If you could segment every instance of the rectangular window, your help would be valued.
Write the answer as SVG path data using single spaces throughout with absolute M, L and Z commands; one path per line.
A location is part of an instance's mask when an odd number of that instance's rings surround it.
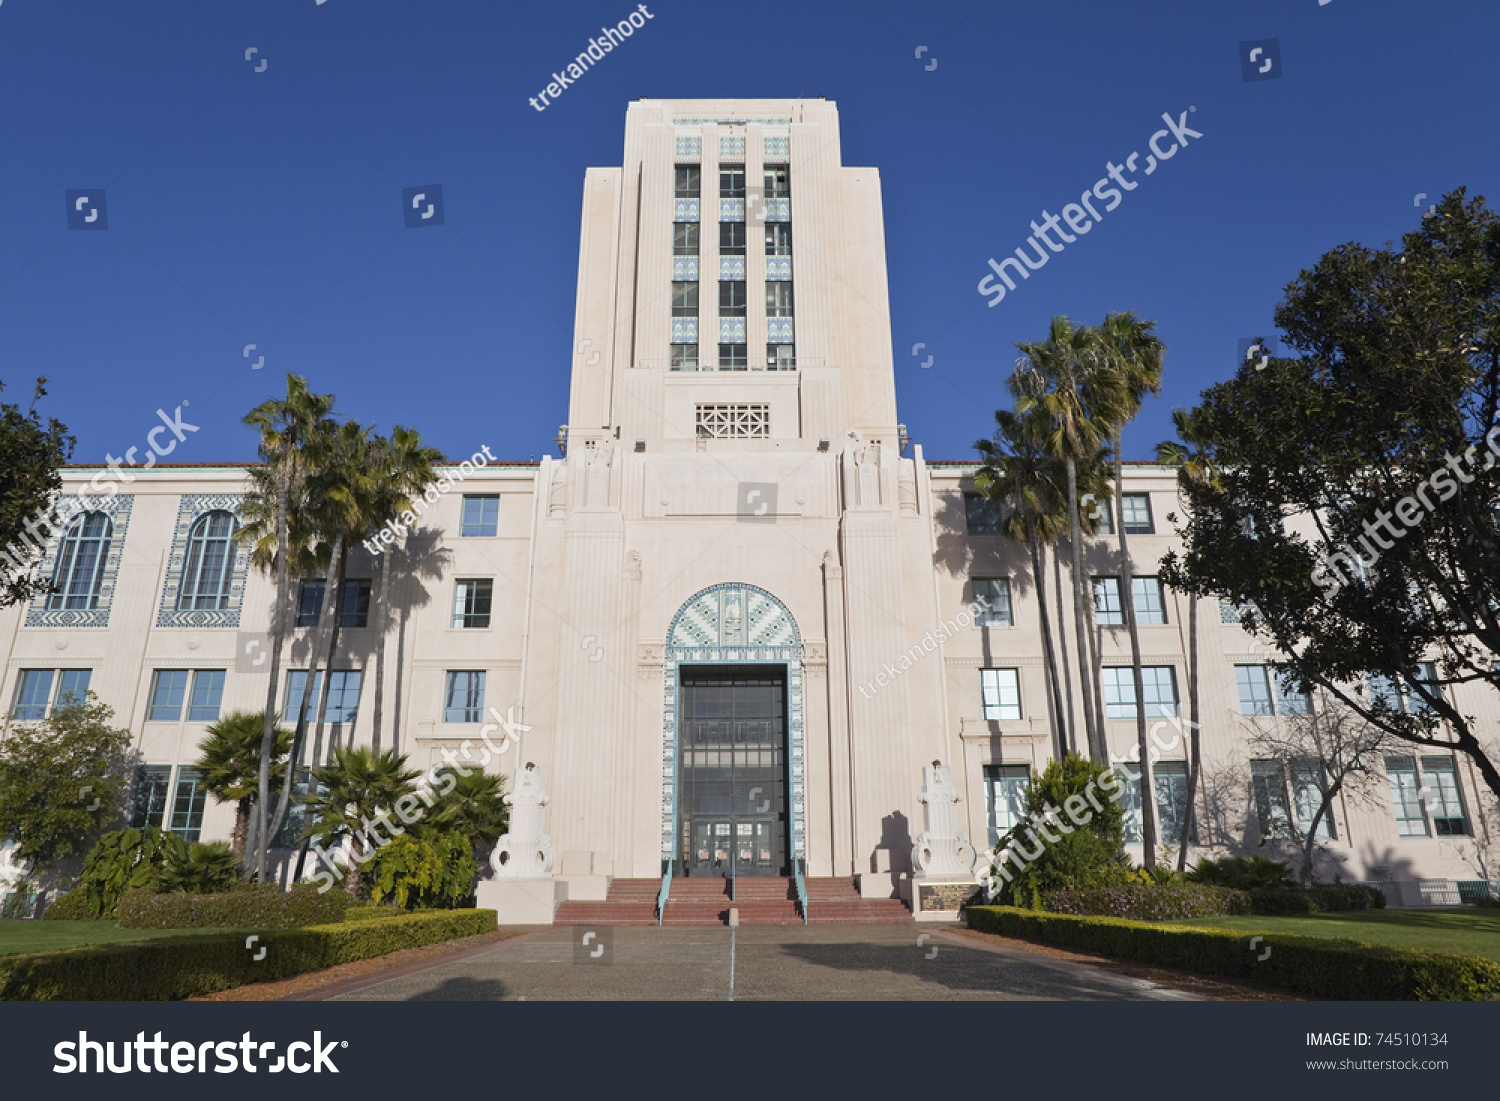
M 725 255 L 742 256 L 746 255 L 746 228 L 744 222 L 721 222 L 719 226 L 719 252 L 721 256 Z
M 792 256 L 791 227 L 790 223 L 767 223 L 765 227 L 765 256 Z
M 65 669 L 59 671 L 59 679 L 57 695 L 54 703 L 54 707 L 64 707 L 73 704 L 86 704 L 88 689 L 91 677 L 91 670 Z
M 164 821 L 171 780 L 171 766 L 141 766 L 137 769 L 131 828 L 161 827 Z
M 1423 684 L 1434 697 L 1441 697 L 1441 686 L 1437 684 L 1435 664 L 1431 662 L 1422 662 L 1417 665 L 1413 679 Z M 1423 697 L 1419 691 L 1409 687 L 1406 694 L 1411 712 L 1415 714 L 1431 713 L 1434 709 Z
M 978 494 L 965 494 L 964 498 L 967 533 L 971 535 L 1000 535 L 1003 516 L 1001 503 Z
M 1369 687 L 1372 704 L 1383 705 L 1386 709 L 1396 712 L 1403 712 L 1405 708 L 1400 690 L 1392 679 L 1381 674 L 1370 674 L 1369 679 Z
M 187 691 L 189 670 L 157 670 L 154 675 L 147 717 L 148 721 L 178 721 L 181 717 L 183 705 Z
M 1261 837 L 1267 840 L 1292 839 L 1291 817 L 1288 805 L 1285 774 L 1280 762 L 1275 760 L 1251 760 L 1252 787 Z
M 1145 666 L 1142 670 L 1146 718 L 1171 718 L 1177 716 L 1177 700 L 1174 669 L 1170 666 Z M 1107 718 L 1134 719 L 1136 715 L 1132 667 L 1106 667 L 1101 670 L 1101 681 L 1104 691 Z
M 748 346 L 743 343 L 720 343 L 718 347 L 719 351 L 719 368 L 723 370 L 745 370 L 748 366 Z
M 699 254 L 699 224 L 695 222 L 680 222 L 673 225 L 673 254 L 677 256 L 695 256 Z
M 482 717 L 486 673 L 482 671 L 448 671 L 445 698 L 444 723 L 479 723 Z
M 493 592 L 493 579 L 468 579 L 457 581 L 455 588 L 455 599 L 452 624 L 453 628 L 486 628 L 490 626 Z
M 1134 577 L 1132 581 L 1132 591 L 1138 625 L 1165 625 L 1167 621 L 1162 586 L 1160 580 L 1154 577 Z
M 362 679 L 362 670 L 334 670 L 331 674 L 325 721 L 330 723 L 351 724 L 355 721 Z M 282 721 L 289 724 L 296 724 L 307 686 L 308 675 L 306 670 L 289 671 Z M 312 677 L 312 694 L 308 702 L 308 724 L 316 723 L 322 687 L 322 670 L 318 670 Z
M 48 669 L 20 670 L 12 713 L 12 718 L 23 721 L 40 721 L 45 718 L 53 684 L 54 670 Z
M 770 281 L 765 284 L 766 298 L 766 317 L 793 317 L 793 284 L 789 281 Z
M 698 344 L 671 344 L 671 353 L 670 366 L 672 370 L 697 370 L 699 366 L 698 351 Z
M 698 438 L 769 438 L 769 404 L 705 404 L 696 405 L 696 433 Z
M 1391 798 L 1393 813 L 1396 818 L 1399 836 L 1424 837 L 1429 835 L 1423 807 L 1415 758 L 1411 756 L 1393 756 L 1385 758 L 1385 763 Z
M 196 769 L 179 765 L 168 829 L 190 844 L 199 840 L 207 794 Z
M 1273 712 L 1269 681 L 1266 668 L 1259 665 L 1235 665 L 1235 671 L 1239 694 L 1241 715 L 1250 716 L 1271 716 Z
M 1095 624 L 1103 626 L 1123 625 L 1124 617 L 1120 594 L 1119 579 L 1114 577 L 1095 577 L 1093 581 L 1093 587 L 1095 611 Z
M 1121 498 L 1121 515 L 1126 534 L 1154 534 L 1154 529 L 1148 493 L 1126 493 Z
M 674 171 L 674 198 L 699 198 L 701 193 L 701 168 L 697 165 L 677 165 Z
M 987 720 L 1018 720 L 1023 717 L 1020 699 L 1018 669 L 980 669 L 983 712 L 983 718 Z
M 993 847 L 1001 837 L 1023 821 L 1026 791 L 1029 785 L 1029 767 L 1024 765 L 997 765 L 984 767 L 988 846 Z
M 296 626 L 299 628 L 316 627 L 321 610 L 324 582 L 320 580 L 301 581 Z
M 1108 502 L 1103 502 L 1086 509 L 1081 509 L 1082 513 L 1094 522 L 1093 535 L 1115 535 L 1113 520 L 1112 504 Z
M 1427 806 L 1432 818 L 1434 830 L 1437 836 L 1467 836 L 1468 829 L 1453 756 L 1438 755 L 1421 757 L 1422 772 L 1426 782 Z
M 698 282 L 674 281 L 672 285 L 672 317 L 697 317 L 699 310 L 699 286 Z
M 1306 715 L 1311 713 L 1312 703 L 1310 694 L 1301 690 L 1296 679 L 1289 674 L 1275 675 L 1276 689 L 1276 710 L 1279 715 Z
M 746 316 L 747 296 L 745 290 L 746 285 L 743 281 L 733 280 L 724 280 L 719 282 L 719 316 L 737 316 L 742 317 Z
M 1181 843 L 1187 815 L 1189 799 L 1187 762 L 1183 761 L 1160 761 L 1152 765 L 1152 772 L 1157 798 L 1158 822 L 1158 833 L 1161 843 L 1177 845 Z
M 194 672 L 188 711 L 188 722 L 213 722 L 218 721 L 226 670 L 199 670 Z
M 766 349 L 766 370 L 795 370 L 795 354 L 794 345 L 788 344 L 767 344 Z
M 1299 829 L 1304 837 L 1312 825 L 1313 817 L 1317 812 L 1322 800 L 1321 767 L 1316 761 L 1293 761 L 1290 768 L 1290 775 L 1293 804 Z M 1330 807 L 1319 821 L 1318 838 L 1332 839 L 1332 807 Z
M 306 670 L 290 670 L 288 676 L 282 718 L 283 723 L 294 724 L 298 721 L 304 694 L 307 689 L 308 674 Z M 308 723 L 316 723 L 316 711 L 321 685 L 322 671 L 318 670 L 312 677 L 312 697 L 308 703 Z
M 744 199 L 746 192 L 746 173 L 743 167 L 727 167 L 721 167 L 719 174 L 721 198 L 733 198 Z
M 764 171 L 764 192 L 766 198 L 789 198 L 790 194 L 789 185 L 789 170 L 787 166 L 765 166 Z
M 975 624 L 979 626 L 1013 626 L 1010 582 L 1008 578 L 974 578 L 972 582 L 973 590 L 973 601 L 976 606 Z
M 499 495 L 464 495 L 461 526 L 461 537 L 495 537 L 498 531 Z
M 346 629 L 367 627 L 371 592 L 371 579 L 346 579 L 345 584 L 341 627 Z M 324 580 L 308 580 L 301 583 L 296 624 L 298 628 L 316 627 L 322 611 L 322 601 L 325 584 Z

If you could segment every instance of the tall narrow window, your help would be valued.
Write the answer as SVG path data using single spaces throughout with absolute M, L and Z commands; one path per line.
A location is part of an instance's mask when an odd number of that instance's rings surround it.
M 1423 805 L 1415 758 L 1411 756 L 1392 756 L 1384 759 L 1394 815 L 1396 819 L 1400 836 L 1429 836 Z
M 1312 821 L 1322 801 L 1322 767 L 1317 761 L 1292 761 L 1290 768 L 1290 778 L 1293 804 L 1297 823 L 1304 836 L 1312 828 Z M 1332 807 L 1329 807 L 1319 821 L 1317 836 L 1324 839 L 1332 839 Z
M 699 286 L 697 282 L 677 281 L 672 283 L 672 317 L 697 317 L 699 310 Z
M 1123 625 L 1124 621 L 1123 609 L 1121 601 L 1119 578 L 1113 577 L 1098 577 L 1093 579 L 1093 586 L 1095 610 L 1095 624 L 1103 626 Z
M 455 599 L 452 626 L 456 628 L 489 628 L 493 595 L 493 579 L 467 579 L 457 581 L 455 588 Z
M 765 198 L 788 198 L 790 194 L 789 185 L 789 170 L 787 166 L 765 166 L 763 178 Z
M 1369 688 L 1372 703 L 1394 712 L 1401 712 L 1405 710 L 1403 698 L 1398 686 L 1392 679 L 1382 674 L 1371 674 L 1369 678 Z
M 213 722 L 218 721 L 226 670 L 199 670 L 194 672 L 188 712 L 188 722 Z
M 746 175 L 743 166 L 736 167 L 726 166 L 721 168 L 719 173 L 720 183 L 720 197 L 744 199 L 746 192 Z
M 308 689 L 308 672 L 304 670 L 292 670 L 288 672 L 287 686 L 282 717 L 283 722 L 293 724 L 298 721 L 304 695 Z M 321 688 L 322 671 L 318 670 L 312 675 L 312 696 L 308 703 L 308 721 L 313 724 L 316 720 L 316 710 Z
M 720 240 L 719 249 L 720 255 L 744 256 L 746 252 L 746 225 L 742 222 L 720 222 L 719 227 Z
M 1152 773 L 1157 797 L 1159 841 L 1168 844 L 1179 844 L 1182 840 L 1190 794 L 1188 787 L 1188 769 L 1185 761 L 1161 761 L 1152 765 Z
M 1421 757 L 1422 772 L 1426 782 L 1428 805 L 1436 836 L 1466 836 L 1468 832 L 1465 813 L 1457 777 L 1454 758 L 1449 754 Z
M 788 318 L 793 316 L 793 284 L 789 281 L 769 281 L 765 284 L 767 317 Z
M 444 723 L 478 723 L 482 719 L 486 675 L 484 671 L 448 671 L 445 698 Z
M 1018 669 L 980 669 L 983 716 L 985 720 L 1018 720 L 1023 717 L 1020 699 Z
M 498 530 L 499 497 L 496 493 L 486 495 L 464 495 L 461 525 L 461 537 L 494 537 Z
M 172 766 L 138 766 L 131 824 L 132 828 L 159 827 L 163 826 L 170 789 Z
M 975 625 L 980 626 L 1001 626 L 1008 627 L 1013 625 L 1010 583 L 1009 578 L 973 578 L 973 599 L 976 606 Z
M 75 519 L 60 542 L 52 582 L 52 592 L 47 595 L 45 606 L 49 609 L 97 609 L 112 532 L 111 522 L 105 514 L 91 511 Z
M 765 255 L 769 257 L 791 257 L 792 251 L 791 224 L 786 222 L 774 223 L 767 222 L 765 228 Z
M 234 559 L 231 537 L 235 529 L 234 519 L 228 511 L 213 511 L 198 519 L 190 531 L 177 602 L 178 610 L 217 610 L 229 607 L 231 581 Z
M 697 256 L 699 252 L 699 223 L 693 222 L 681 222 L 673 224 L 673 256 Z
M 1423 685 L 1427 692 L 1434 697 L 1441 699 L 1443 689 L 1437 682 L 1437 675 L 1434 662 L 1420 662 L 1417 666 L 1412 679 Z M 1406 694 L 1411 712 L 1415 714 L 1423 714 L 1436 710 L 1416 688 L 1408 688 Z
M 176 722 L 181 718 L 183 705 L 187 693 L 189 670 L 156 670 L 154 675 L 147 715 L 148 721 L 165 721 Z
M 1241 715 L 1250 716 L 1269 716 L 1273 714 L 1269 681 L 1265 667 L 1258 665 L 1235 665 L 1235 671 L 1239 694 Z
M 1276 710 L 1279 715 L 1306 715 L 1311 713 L 1312 703 L 1310 694 L 1302 690 L 1295 678 L 1288 674 L 1273 674 L 1276 684 Z
M 1157 577 L 1134 577 L 1131 583 L 1137 621 L 1138 625 L 1165 625 L 1167 621 L 1162 585 Z
M 978 494 L 965 494 L 964 499 L 965 508 L 966 530 L 969 535 L 991 535 L 1000 534 L 1003 515 L 1001 503 Z
M 1154 530 L 1149 495 L 1142 493 L 1127 493 L 1122 496 L 1120 511 L 1126 534 L 1153 534 Z
M 1279 760 L 1252 760 L 1251 765 L 1252 788 L 1258 819 L 1259 828 L 1262 839 L 1290 839 L 1292 835 L 1290 810 L 1288 806 L 1285 770 Z
M 207 794 L 197 769 L 180 765 L 177 770 L 177 780 L 173 799 L 169 830 L 190 844 L 199 840 Z
M 330 723 L 353 724 L 357 717 L 357 708 L 362 681 L 362 670 L 335 670 L 330 674 L 329 697 L 325 719 Z
M 697 165 L 677 165 L 674 171 L 674 198 L 699 198 L 701 187 L 701 168 Z
M 747 300 L 744 280 L 721 280 L 719 284 L 719 316 L 733 316 L 742 317 L 746 316 Z
M 998 765 L 984 767 L 988 845 L 992 846 L 1024 818 L 1025 796 L 1029 783 L 1029 767 L 1024 765 Z
M 11 718 L 22 721 L 40 721 L 45 718 L 53 684 L 54 670 L 49 669 L 20 670 Z
M 59 684 L 54 706 L 61 707 L 85 704 L 91 676 L 91 670 L 65 669 L 59 671 Z

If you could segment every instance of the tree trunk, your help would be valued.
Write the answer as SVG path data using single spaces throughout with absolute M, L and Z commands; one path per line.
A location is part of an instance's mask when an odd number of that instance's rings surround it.
M 1083 598 L 1083 569 L 1080 525 L 1078 515 L 1077 469 L 1074 458 L 1070 455 L 1065 459 L 1070 532 L 1074 616 L 1083 692 L 1084 716 L 1090 754 L 1096 762 L 1107 763 L 1100 751 L 1099 727 L 1096 723 L 1092 699 L 1088 687 L 1090 672 L 1087 631 L 1085 622 Z
M 302 694 L 289 762 L 299 761 L 306 736 L 313 677 L 317 664 L 317 655 L 322 651 L 327 629 L 332 624 L 332 603 L 327 597 L 334 583 L 343 551 L 343 536 L 341 532 L 335 536 L 323 594 L 319 618 L 309 656 L 308 677 Z M 266 838 L 273 838 L 284 822 L 290 803 L 296 769 L 289 767 L 284 781 L 282 795 Z M 318 760 L 318 751 L 315 747 L 313 762 L 316 767 Z
M 408 614 L 407 608 L 403 606 L 401 613 L 398 630 L 396 665 L 394 680 L 392 734 L 392 749 L 396 752 L 400 752 L 400 732 L 404 661 L 404 640 Z
M 1059 651 L 1065 658 L 1067 653 L 1065 602 L 1062 578 L 1062 556 L 1054 546 L 1052 558 L 1054 569 L 1054 585 L 1059 613 L 1057 623 Z M 1077 726 L 1071 680 L 1070 665 L 1065 659 L 1058 663 L 1060 667 L 1067 710 L 1068 751 L 1077 753 L 1078 747 L 1076 736 Z
M 1046 577 L 1039 547 L 1039 542 L 1034 532 L 1028 530 L 1027 540 L 1033 567 L 1033 573 L 1037 580 L 1037 591 L 1039 602 L 1039 622 L 1043 645 L 1044 673 L 1048 688 L 1048 701 L 1055 757 L 1060 761 L 1065 754 L 1066 736 L 1061 696 L 1058 683 L 1055 655 L 1053 651 L 1049 612 L 1046 597 Z
M 1189 754 L 1188 799 L 1181 843 L 1178 856 L 1178 872 L 1185 871 L 1188 847 L 1194 834 L 1196 819 L 1197 790 L 1200 778 L 1199 670 L 1197 634 L 1198 626 L 1198 598 L 1189 594 L 1189 641 L 1188 672 L 1189 708 Z
M 1309 885 L 1315 881 L 1314 867 L 1313 862 L 1317 838 L 1317 830 L 1326 813 L 1331 821 L 1332 813 L 1331 808 L 1333 800 L 1342 786 L 1335 782 L 1324 796 L 1321 803 L 1310 824 L 1304 844 L 1304 859 L 1303 878 L 1305 883 Z M 1293 807 L 1293 819 L 1295 822 L 1295 811 Z
M 389 559 L 386 553 L 377 553 L 375 564 L 377 572 L 375 601 L 376 637 L 374 681 L 372 748 L 377 754 L 381 749 L 383 718 L 383 703 L 386 635 L 388 627 L 388 597 Z
M 1109 764 L 1110 754 L 1106 728 L 1107 706 L 1102 695 L 1102 627 L 1096 623 L 1089 640 L 1091 645 L 1091 687 L 1098 723 L 1102 763 Z
M 246 845 L 250 814 L 253 801 L 249 795 L 237 801 L 236 807 L 235 820 L 231 836 L 231 851 L 238 861 L 243 863 L 246 851 Z
M 345 874 L 344 890 L 354 898 L 358 898 L 360 881 L 363 867 L 358 858 L 364 851 L 359 834 L 351 834 L 349 860 Z
M 256 811 L 256 833 L 253 878 L 264 883 L 268 850 L 267 814 L 270 803 L 270 770 L 273 751 L 279 671 L 285 635 L 288 592 L 288 504 L 290 493 L 291 474 L 289 468 L 279 480 L 277 496 L 276 571 L 276 589 L 271 628 L 270 666 L 261 744 Z
M 1121 560 L 1119 584 L 1123 614 L 1130 642 L 1136 718 L 1141 794 L 1143 865 L 1149 872 L 1155 869 L 1158 834 L 1156 823 L 1155 791 L 1151 765 L 1145 708 L 1141 650 L 1133 594 L 1133 573 L 1123 512 L 1123 479 L 1122 436 L 1117 430 L 1114 437 L 1115 463 L 1116 528 Z

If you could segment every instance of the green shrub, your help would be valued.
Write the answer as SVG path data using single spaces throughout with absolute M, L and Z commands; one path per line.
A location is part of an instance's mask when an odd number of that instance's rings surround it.
M 1487 959 L 1449 953 L 1365 946 L 1346 941 L 1275 934 L 1257 936 L 1225 930 L 1154 925 L 1112 918 L 1039 913 L 1015 908 L 971 906 L 966 912 L 970 929 L 1145 963 L 1249 981 L 1309 995 L 1342 1000 L 1500 1000 L 1500 965 Z
M 85 889 L 78 887 L 61 895 L 46 906 L 41 915 L 41 920 L 92 920 L 100 917 L 94 900 Z
M 103 834 L 85 857 L 77 885 L 69 894 L 80 896 L 70 900 L 67 918 L 110 916 L 125 893 L 133 889 L 158 890 L 162 888 L 164 872 L 169 860 L 175 857 L 185 858 L 187 846 L 175 835 L 153 826 L 143 830 L 131 828 Z M 55 904 L 42 916 L 61 920 L 61 915 L 52 915 Z
M 1235 889 L 1193 884 L 1134 883 L 1117 886 L 1046 891 L 1043 896 L 1044 907 L 1048 912 L 1084 916 L 1108 916 L 1140 921 L 1166 921 L 1209 916 L 1248 914 L 1252 912 L 1250 894 Z
M 1218 860 L 1206 858 L 1193 867 L 1187 874 L 1187 879 L 1191 882 L 1243 890 L 1290 889 L 1295 887 L 1295 881 L 1289 866 L 1285 863 L 1258 856 L 1249 857 L 1226 857 Z
M 332 890 L 320 893 L 314 884 L 302 884 L 286 892 L 275 884 L 256 885 L 241 884 L 229 890 L 211 894 L 196 894 L 181 892 L 154 893 L 147 891 L 130 891 L 120 902 L 116 911 L 120 926 L 127 928 L 178 929 L 193 928 L 284 929 L 342 921 L 351 900 L 345 892 Z
M 993 883 L 998 885 L 997 899 L 1007 904 L 1041 908 L 1044 892 L 1061 889 L 1115 886 L 1139 880 L 1124 849 L 1124 814 L 1111 794 L 1118 795 L 1121 780 L 1110 769 L 1071 752 L 1060 761 L 1053 760 L 1042 773 L 1033 778 L 1026 792 L 1022 822 L 999 840 L 994 851 L 1002 855 L 1012 848 L 1012 858 L 993 866 Z M 1051 826 L 1057 840 L 1049 843 L 1032 824 L 1040 815 L 1045 823 L 1066 814 L 1069 799 L 1087 818 L 1085 826 L 1069 825 L 1067 831 Z M 1025 853 L 1038 854 L 1025 861 Z
M 273 980 L 396 951 L 493 931 L 498 926 L 494 910 L 454 910 L 408 914 L 396 919 L 365 921 L 265 932 L 248 949 L 243 934 L 206 935 L 77 949 L 63 952 L 0 956 L 0 1000 L 173 1000 L 207 994 L 250 983 Z
M 414 911 L 401 909 L 392 905 L 355 905 L 344 912 L 343 920 L 347 922 L 386 919 L 401 917 Z
M 1253 913 L 1269 915 L 1351 911 L 1385 908 L 1386 902 L 1385 893 L 1378 888 L 1359 884 L 1316 884 L 1309 887 L 1290 887 L 1253 890 L 1249 892 Z
M 195 842 L 169 854 L 161 876 L 166 890 L 208 894 L 223 891 L 236 880 L 239 861 L 232 851 L 228 842 Z
M 464 905 L 471 897 L 478 866 L 470 839 L 458 830 L 431 830 L 399 835 L 376 851 L 368 877 L 373 901 L 378 904 L 392 900 L 398 908 L 423 906 L 448 908 Z

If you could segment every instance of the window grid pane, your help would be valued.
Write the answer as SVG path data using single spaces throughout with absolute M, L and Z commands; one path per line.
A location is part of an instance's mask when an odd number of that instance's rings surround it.
M 444 721 L 450 723 L 476 723 L 481 721 L 482 715 L 486 673 L 482 671 L 449 671 L 445 702 Z
M 1132 590 L 1137 621 L 1138 625 L 1163 625 L 1167 623 L 1162 586 L 1160 580 L 1154 577 L 1137 577 L 1132 579 Z
M 1236 665 L 1235 670 L 1239 693 L 1241 715 L 1252 716 L 1269 716 L 1273 714 L 1267 670 L 1262 666 L 1256 665 Z
M 1001 533 L 1001 525 L 1003 517 L 1000 503 L 978 494 L 964 494 L 967 531 L 969 535 L 992 535 Z
M 1020 699 L 1018 669 L 984 669 L 980 671 L 983 709 L 983 717 L 987 720 L 1018 720 L 1023 718 Z
M 989 846 L 994 846 L 1002 836 L 1022 821 L 1024 815 L 1025 795 L 1029 782 L 1029 768 L 1024 765 L 985 766 L 986 814 Z
M 200 836 L 204 808 L 206 804 L 207 792 L 202 786 L 196 769 L 181 765 L 177 771 L 177 781 L 173 802 L 169 829 L 190 843 L 198 841 Z
M 72 703 L 81 704 L 85 703 L 91 676 L 91 670 L 60 670 L 59 682 L 57 696 L 54 702 L 54 707 L 62 707 Z
M 1120 594 L 1119 579 L 1112 577 L 1098 577 L 1093 580 L 1093 588 L 1095 608 L 1095 624 L 1108 626 L 1123 625 L 1124 619 Z
M 39 670 L 22 670 L 18 680 L 16 696 L 11 717 L 23 721 L 40 721 L 45 718 L 47 705 L 50 698 L 54 672 L 51 668 Z
M 1385 763 L 1393 810 L 1400 836 L 1429 836 L 1414 757 L 1408 756 L 1395 757 L 1387 757 Z
M 453 628 L 482 629 L 490 627 L 493 591 L 493 579 L 471 579 L 458 581 L 455 588 L 455 599 Z
M 148 721 L 177 721 L 181 718 L 182 708 L 187 692 L 189 670 L 158 670 L 155 674 L 148 714 Z
M 498 517 L 499 495 L 465 495 L 463 499 L 463 508 L 461 528 L 461 537 L 494 537 L 498 530 Z
M 973 583 L 973 599 L 976 606 L 975 624 L 981 626 L 1013 626 L 1010 584 L 1009 578 L 974 578 Z
M 1152 534 L 1154 530 L 1149 503 L 1149 494 L 1123 494 L 1120 511 L 1126 534 Z
M 171 780 L 171 766 L 142 766 L 137 769 L 137 780 L 131 826 L 138 829 L 150 826 L 161 827 L 164 821 Z
M 192 691 L 187 720 L 195 722 L 213 722 L 218 720 L 226 670 L 199 670 L 194 673 Z
M 1289 839 L 1293 835 L 1290 826 L 1291 819 L 1287 802 L 1285 775 L 1279 761 L 1251 761 L 1252 785 L 1262 839 Z
M 1428 804 L 1436 834 L 1440 836 L 1466 836 L 1468 831 L 1454 760 L 1451 756 L 1422 756 L 1421 761 L 1422 772 L 1425 780 Z

